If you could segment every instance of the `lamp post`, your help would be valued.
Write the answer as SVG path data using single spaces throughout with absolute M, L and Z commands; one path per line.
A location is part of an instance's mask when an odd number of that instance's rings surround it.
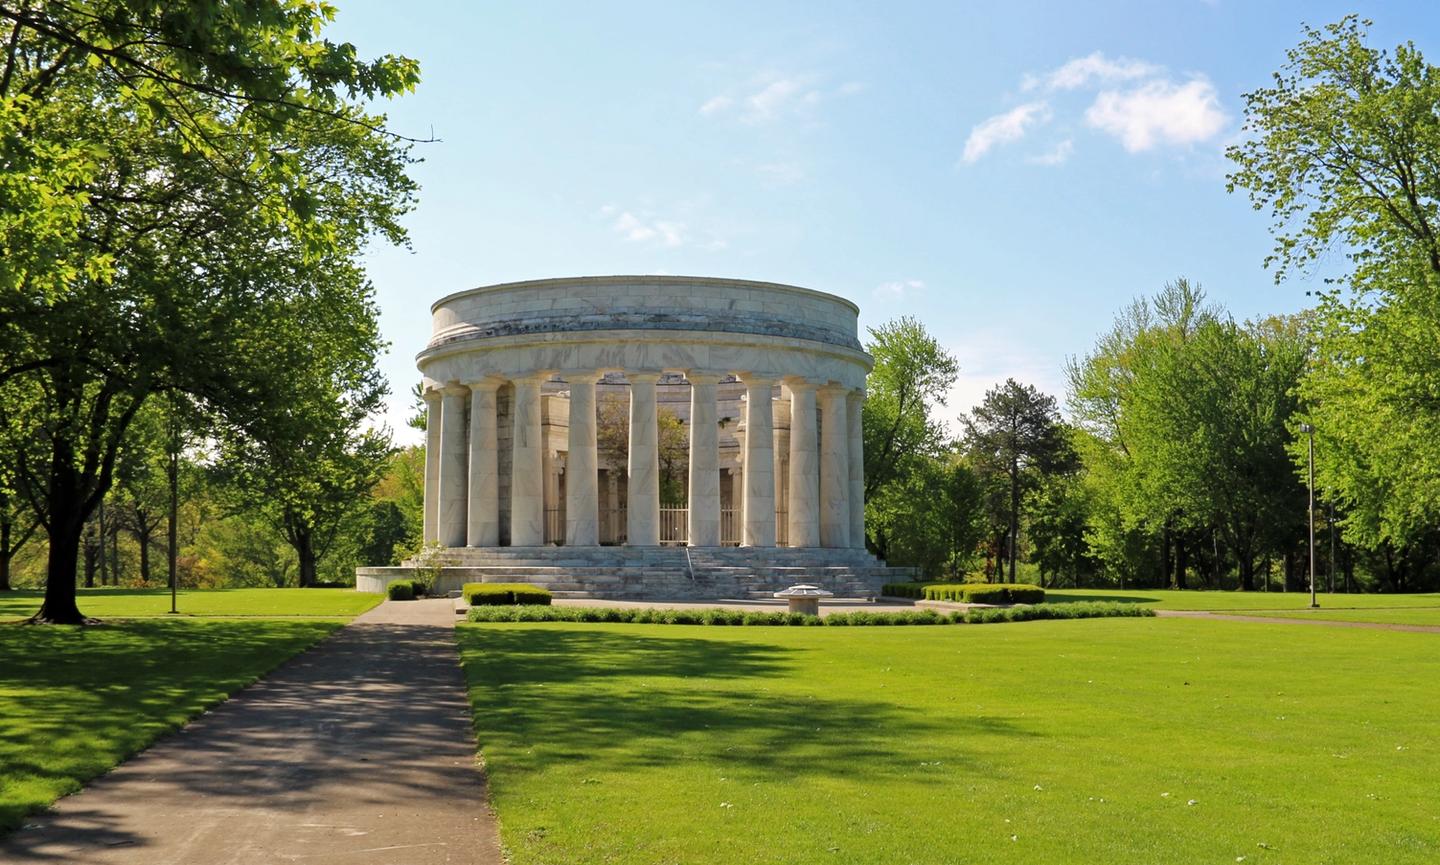
M 1311 609 L 1319 607 L 1316 594 L 1314 508 L 1314 428 L 1312 424 L 1302 422 L 1300 430 L 1308 435 L 1308 511 L 1309 577 L 1311 601 L 1310 605 Z

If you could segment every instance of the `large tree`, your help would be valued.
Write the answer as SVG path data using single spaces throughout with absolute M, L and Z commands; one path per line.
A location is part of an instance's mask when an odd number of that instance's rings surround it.
M 966 446 L 982 476 L 1003 479 L 1006 495 L 1007 557 L 1010 582 L 1015 582 L 1016 576 L 1020 518 L 1025 495 L 1046 475 L 1069 466 L 1075 458 L 1062 428 L 1055 398 L 1008 378 L 1004 383 L 987 391 L 983 400 L 964 420 L 966 431 Z
M 414 86 L 417 67 L 403 58 L 357 61 L 353 47 L 316 38 L 334 10 L 308 0 L 160 4 L 138 0 L 0 4 L 0 19 L 11 25 L 0 93 L 0 188 L 18 193 L 0 198 L 0 386 L 20 390 L 33 408 L 20 423 L 5 425 L 7 451 L 16 454 L 17 485 L 50 538 L 45 601 L 35 621 L 83 622 L 75 600 L 76 561 L 83 527 L 111 487 L 119 452 L 136 414 L 157 392 L 184 391 L 226 423 L 250 421 L 275 395 L 235 375 L 238 360 L 278 347 L 274 311 L 310 301 L 303 286 L 255 278 L 289 261 L 351 260 L 369 235 L 404 238 L 396 219 L 408 206 L 414 185 L 405 177 L 406 148 L 356 105 L 355 98 L 396 94 Z M 273 377 L 262 388 L 285 387 Z M 332 332 L 352 323 L 335 319 Z
M 884 502 L 904 503 L 907 489 L 913 493 L 918 484 L 938 484 L 946 469 L 937 463 L 944 460 L 948 443 L 946 427 L 935 415 L 935 408 L 944 406 L 948 391 L 958 375 L 958 361 L 913 317 L 905 316 L 869 329 L 870 340 L 865 348 L 875 360 L 867 381 L 867 396 L 862 409 L 864 468 L 868 542 L 882 557 L 888 555 L 892 543 L 886 533 L 899 524 L 892 519 L 901 512 Z
M 1276 246 L 1269 260 L 1278 281 L 1300 271 L 1329 277 L 1330 288 L 1318 293 L 1315 362 L 1299 388 L 1306 417 L 1315 427 L 1318 486 L 1342 506 L 1346 539 L 1383 554 L 1386 572 L 1399 576 L 1420 567 L 1393 563 L 1426 561 L 1440 515 L 1440 396 L 1440 204 L 1440 67 L 1428 63 L 1411 42 L 1387 51 L 1367 45 L 1368 22 L 1351 16 L 1323 28 L 1307 28 L 1272 85 L 1247 95 L 1245 142 L 1231 148 L 1231 188 L 1247 192 L 1254 206 L 1273 215 Z

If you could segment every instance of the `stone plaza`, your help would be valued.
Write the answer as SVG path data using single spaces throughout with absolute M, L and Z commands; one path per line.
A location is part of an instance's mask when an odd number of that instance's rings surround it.
M 842 298 L 804 288 L 755 281 L 671 276 L 617 276 L 550 279 L 486 286 L 449 295 L 432 305 L 433 337 L 418 357 L 427 409 L 424 539 L 439 552 L 441 590 L 476 581 L 520 580 L 549 586 L 563 597 L 747 597 L 805 579 L 847 596 L 871 596 L 894 575 L 865 550 L 862 406 L 871 360 L 857 340 L 857 306 Z M 388 580 L 413 575 L 413 560 L 400 568 L 361 568 L 356 582 L 362 590 L 381 590 Z M 683 467 L 663 466 L 662 420 L 684 429 Z

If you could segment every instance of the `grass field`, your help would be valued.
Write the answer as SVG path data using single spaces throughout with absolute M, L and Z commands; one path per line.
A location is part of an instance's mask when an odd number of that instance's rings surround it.
M 178 593 L 178 611 L 185 616 L 250 616 L 351 617 L 372 608 L 383 600 L 383 596 L 344 589 L 293 589 L 254 588 L 250 589 L 183 590 Z M 80 589 L 78 604 L 84 614 L 101 619 L 168 616 L 170 608 L 169 589 Z M 0 594 L 0 621 L 26 618 L 38 610 L 43 600 L 43 591 L 16 591 Z
M 458 635 L 503 840 L 515 863 L 960 863 L 1431 863 L 1440 858 L 1440 801 L 1433 796 L 1440 755 L 1433 722 L 1440 709 L 1440 653 L 1433 635 L 1175 619 L 1107 619 L 951 628 L 732 628 L 670 625 L 494 624 L 460 626 Z
M 1333 621 L 1432 626 L 1440 627 L 1440 608 L 1347 609 L 1334 609 L 1323 607 L 1315 611 L 1237 611 L 1244 615 Z
M 1308 609 L 1310 601 L 1309 593 L 1155 590 L 1047 589 L 1046 600 L 1053 602 L 1076 601 L 1113 601 L 1141 604 L 1159 609 L 1194 610 L 1257 610 Z M 1440 608 L 1440 594 L 1333 594 L 1319 593 L 1318 600 L 1323 609 L 1364 609 L 1398 607 L 1427 607 Z
M 75 790 L 149 744 L 340 627 L 341 622 L 270 619 L 236 620 L 130 620 L 91 628 L 0 625 L 0 833 L 16 827 L 26 815 Z M 96 602 L 91 612 L 104 614 Z

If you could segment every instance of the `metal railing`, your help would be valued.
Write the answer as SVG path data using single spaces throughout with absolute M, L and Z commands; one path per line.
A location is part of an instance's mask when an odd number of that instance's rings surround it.
M 721 510 L 721 544 L 725 546 L 739 546 L 742 542 L 741 508 L 727 508 Z
M 665 545 L 684 545 L 688 543 L 688 508 L 662 507 L 660 511 L 660 544 Z

